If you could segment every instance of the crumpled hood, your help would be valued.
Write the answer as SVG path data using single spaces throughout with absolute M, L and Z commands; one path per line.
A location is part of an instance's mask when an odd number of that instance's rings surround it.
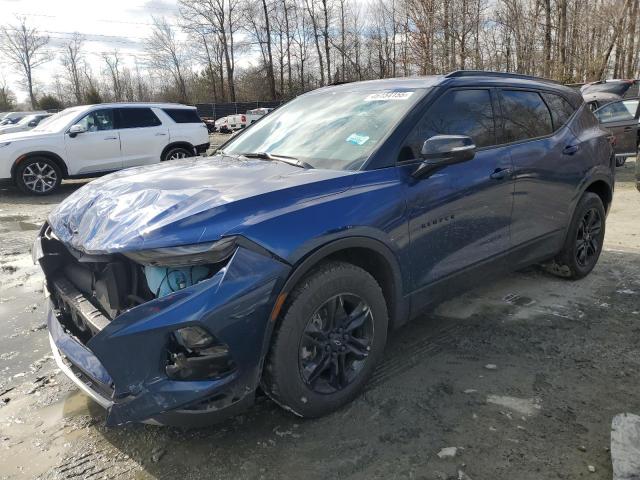
M 73 193 L 49 214 L 49 223 L 60 240 L 87 254 L 102 254 L 191 244 L 216 240 L 232 228 L 255 221 L 266 212 L 294 208 L 310 200 L 346 190 L 353 182 L 353 172 L 326 170 L 303 169 L 280 162 L 221 156 L 170 161 L 160 164 L 123 170 L 95 180 Z

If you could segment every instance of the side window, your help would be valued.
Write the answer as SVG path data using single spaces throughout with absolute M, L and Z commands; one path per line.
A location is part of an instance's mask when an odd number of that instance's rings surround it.
M 202 121 L 198 115 L 196 109 L 189 109 L 184 108 L 180 109 L 162 109 L 171 119 L 177 123 L 202 123 Z
M 630 121 L 634 119 L 634 115 L 631 114 L 623 102 L 620 101 L 616 102 L 610 103 L 593 112 L 601 123 L 607 123 L 621 121 Z
M 624 100 L 623 103 L 631 115 L 635 117 L 638 109 L 639 101 L 640 100 L 635 99 L 631 99 L 633 100 Z
M 565 125 L 568 120 L 572 115 L 574 113 L 575 109 L 569 102 L 562 97 L 558 95 L 547 93 L 541 93 L 544 99 L 551 112 L 554 130 L 554 131 Z
M 446 135 L 465 135 L 472 138 L 477 147 L 486 147 L 496 144 L 494 116 L 491 100 L 490 91 L 485 89 L 471 89 L 467 90 L 450 90 L 437 99 L 408 137 L 401 150 L 398 161 L 404 161 L 419 158 L 424 141 L 433 136 L 441 134 Z
M 502 108 L 504 120 L 504 131 L 507 142 L 511 142 L 545 136 L 553 132 L 551 116 L 548 108 L 540 96 L 537 92 L 509 90 L 502 90 Z
M 155 114 L 150 108 L 118 108 L 119 118 L 119 129 L 152 127 L 161 125 L 161 122 Z
M 91 112 L 75 123 L 82 125 L 87 132 L 92 132 L 110 130 L 114 129 L 113 113 L 113 109 L 104 109 Z

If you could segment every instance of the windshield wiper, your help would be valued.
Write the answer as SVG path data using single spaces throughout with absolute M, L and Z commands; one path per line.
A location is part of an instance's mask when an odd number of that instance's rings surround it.
M 243 153 L 239 155 L 249 158 L 253 158 L 266 160 L 273 161 L 279 161 L 302 168 L 309 169 L 313 169 L 314 167 L 308 163 L 298 159 L 294 157 L 283 155 L 273 154 L 266 152 L 252 152 L 248 153 Z

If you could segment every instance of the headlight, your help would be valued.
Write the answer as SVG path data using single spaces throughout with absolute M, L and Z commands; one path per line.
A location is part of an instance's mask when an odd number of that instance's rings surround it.
M 0 142 L 0 148 L 5 147 L 11 144 L 11 142 Z
M 177 266 L 187 266 L 218 263 L 223 261 L 232 255 L 236 247 L 236 237 L 227 237 L 213 243 L 206 243 L 164 248 L 152 249 L 126 253 L 125 256 L 138 263 L 145 265 L 164 266 L 168 267 Z

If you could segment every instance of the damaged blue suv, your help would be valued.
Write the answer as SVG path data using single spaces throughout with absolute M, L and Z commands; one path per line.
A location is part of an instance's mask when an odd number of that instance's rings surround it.
M 570 279 L 582 278 L 594 268 L 600 254 L 614 185 L 614 161 L 610 138 L 576 92 L 550 81 L 510 74 L 461 71 L 442 76 L 371 81 L 322 88 L 298 97 L 228 141 L 213 157 L 180 160 L 121 171 L 94 181 L 73 193 L 52 212 L 35 242 L 33 254 L 45 273 L 50 306 L 48 325 L 53 353 L 61 369 L 84 391 L 108 410 L 108 425 L 136 422 L 191 425 L 230 414 L 252 403 L 258 388 L 291 413 L 312 418 L 334 411 L 357 396 L 381 359 L 388 333 L 433 304 L 493 277 L 539 262 L 547 262 L 555 272 Z

